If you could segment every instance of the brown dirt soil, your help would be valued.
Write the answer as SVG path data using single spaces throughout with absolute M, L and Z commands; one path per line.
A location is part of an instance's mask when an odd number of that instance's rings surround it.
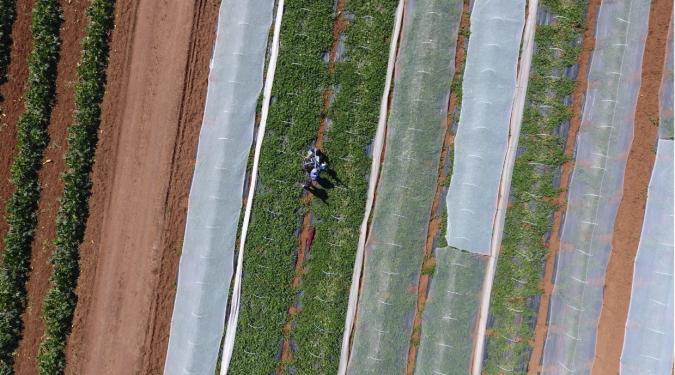
M 61 175 L 65 168 L 63 156 L 67 148 L 67 128 L 71 124 L 74 107 L 74 97 L 73 84 L 77 77 L 76 69 L 81 53 L 81 42 L 87 20 L 84 13 L 90 1 L 84 0 L 62 1 L 64 21 L 60 31 L 62 41 L 59 61 L 57 66 L 56 99 L 48 129 L 50 141 L 43 155 L 43 165 L 39 175 L 40 185 L 42 189 L 37 213 L 38 217 L 36 234 L 32 247 L 31 272 L 27 283 L 28 299 L 27 309 L 23 315 L 24 328 L 23 337 L 18 346 L 15 363 L 15 374 L 32 374 L 37 373 L 35 360 L 40 340 L 44 331 L 44 324 L 41 316 L 43 299 L 49 287 L 51 268 L 49 257 L 54 249 L 55 221 L 59 205 L 58 200 L 64 190 Z
M 160 374 L 163 368 L 175 290 L 175 280 L 185 222 L 185 213 L 206 91 L 209 59 L 211 55 L 219 4 L 217 0 L 181 1 L 155 0 L 118 0 L 116 4 L 115 29 L 112 35 L 107 91 L 103 101 L 102 121 L 93 176 L 93 191 L 85 241 L 81 248 L 81 275 L 77 291 L 79 298 L 72 332 L 67 349 L 67 374 Z
M 11 60 L 8 69 L 8 77 L 7 82 L 0 86 L 0 146 L 0 195 L 0 238 L 4 238 L 8 228 L 4 215 L 6 202 L 14 191 L 14 186 L 10 182 L 10 167 L 15 152 L 16 136 L 16 125 L 19 116 L 23 111 L 23 93 L 28 74 L 27 63 L 27 58 L 32 47 L 31 20 L 31 11 L 33 4 L 33 0 L 19 0 L 16 5 L 17 14 L 12 30 L 12 36 L 13 42 L 10 55 Z M 4 249 L 4 243 L 0 241 L 0 255 Z
M 311 220 L 311 204 L 314 196 L 304 191 L 301 200 L 303 204 L 310 208 L 304 215 L 302 226 L 299 238 L 298 252 L 298 256 L 296 260 L 295 274 L 291 286 L 294 290 L 301 288 L 302 277 L 305 272 L 304 264 L 304 260 L 308 250 L 307 242 L 309 238 Z M 332 32 L 333 40 L 329 57 L 328 75 L 332 75 L 334 71 L 337 54 L 337 49 L 340 35 L 347 27 L 348 23 L 342 13 L 345 7 L 346 0 L 337 0 L 336 9 L 337 17 L 333 25 Z M 277 373 L 284 373 L 283 364 L 292 360 L 292 355 L 289 338 L 291 334 L 292 328 L 290 320 L 283 328 L 284 339 L 282 347 L 281 359 L 282 365 L 277 371 Z M 322 150 L 327 122 L 327 118 L 324 117 L 317 132 L 315 147 Z M 330 100 L 332 93 L 332 88 L 328 87 L 323 91 L 323 103 L 324 113 L 327 112 L 330 106 Z M 288 310 L 290 317 L 297 315 L 300 311 L 294 306 L 290 306 Z
M 587 9 L 586 29 L 584 33 L 580 56 L 578 60 L 579 69 L 571 107 L 573 114 L 567 138 L 565 154 L 570 160 L 562 166 L 560 184 L 561 192 L 555 201 L 559 208 L 555 213 L 550 238 L 547 246 L 549 250 L 547 256 L 544 275 L 541 286 L 543 292 L 541 298 L 534 335 L 532 342 L 533 350 L 528 366 L 528 375 L 538 374 L 541 370 L 540 362 L 542 358 L 544 343 L 548 327 L 547 322 L 547 317 L 551 294 L 553 289 L 553 275 L 555 259 L 560 246 L 560 239 L 561 221 L 566 209 L 569 179 L 575 161 L 571 160 L 577 136 L 581 122 L 582 112 L 587 86 L 587 76 L 595 43 L 595 29 L 597 14 L 601 0 L 590 0 Z
M 619 370 L 619 361 L 622 348 L 625 327 L 630 299 L 633 270 L 644 214 L 648 185 L 655 159 L 654 149 L 658 129 L 652 121 L 658 118 L 659 108 L 659 93 L 666 51 L 667 37 L 673 9 L 673 2 L 669 0 L 656 0 L 652 2 L 642 70 L 642 80 L 637 103 L 633 143 L 629 152 L 626 166 L 622 200 L 619 206 L 612 242 L 612 250 L 605 278 L 604 299 L 599 322 L 595 357 L 592 374 L 617 374 Z
M 442 147 L 437 178 L 437 184 L 430 217 L 424 251 L 423 269 L 435 268 L 435 260 L 433 256 L 433 250 L 434 240 L 440 231 L 441 225 L 445 225 L 438 213 L 442 195 L 448 176 L 445 166 L 451 147 L 454 143 L 454 135 L 448 130 L 452 123 L 454 113 L 458 104 L 458 98 L 456 93 L 451 93 L 448 105 L 448 115 L 443 125 L 445 134 Z M 423 312 L 426 301 L 431 275 L 422 273 L 419 279 L 417 294 L 418 296 L 413 321 L 413 327 L 406 367 L 406 375 L 414 374 L 418 346 L 421 336 L 421 327 Z M 465 45 L 466 41 L 462 31 L 469 29 L 470 13 L 469 2 L 465 1 L 461 17 L 459 34 L 456 48 L 455 65 L 455 74 L 453 79 L 457 79 L 459 74 L 463 74 L 460 70 L 465 58 Z

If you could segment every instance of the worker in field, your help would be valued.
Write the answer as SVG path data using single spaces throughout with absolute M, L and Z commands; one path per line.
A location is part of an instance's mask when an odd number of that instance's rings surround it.
M 315 167 L 310 171 L 309 175 L 312 182 L 316 182 L 319 178 L 320 172 L 319 168 Z
M 307 153 L 303 161 L 303 170 L 311 176 L 312 170 L 316 169 L 319 173 L 322 171 L 327 170 L 328 166 L 327 159 L 323 153 L 316 147 L 312 147 Z M 312 181 L 316 181 L 313 178 Z

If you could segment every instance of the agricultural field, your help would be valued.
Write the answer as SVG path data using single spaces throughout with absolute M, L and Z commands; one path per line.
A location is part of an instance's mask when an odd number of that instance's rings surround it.
M 673 3 L 661 0 L 0 0 L 0 374 L 339 374 L 447 375 L 464 374 L 672 374 L 674 325 L 673 118 Z

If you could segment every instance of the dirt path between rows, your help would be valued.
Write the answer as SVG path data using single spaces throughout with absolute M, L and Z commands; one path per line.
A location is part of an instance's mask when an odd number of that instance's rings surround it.
M 528 375 L 537 375 L 541 369 L 541 362 L 543 354 L 544 343 L 548 327 L 548 312 L 551 294 L 553 290 L 553 274 L 556 256 L 560 247 L 561 221 L 567 207 L 567 191 L 571 174 L 574 164 L 572 157 L 578 132 L 580 127 L 587 84 L 587 77 L 595 44 L 595 29 L 599 7 L 602 0 L 589 0 L 587 8 L 586 29 L 583 36 L 580 56 L 578 60 L 578 74 L 576 80 L 576 86 L 572 96 L 572 110 L 573 116 L 571 120 L 566 142 L 565 155 L 571 159 L 563 165 L 561 171 L 560 186 L 561 192 L 555 201 L 559 208 L 555 213 L 550 238 L 547 245 L 548 249 L 544 275 L 541 286 L 543 290 L 539 307 L 533 341 L 533 351 L 528 366 Z
M 617 374 L 619 370 L 619 363 L 623 342 L 624 333 L 630 299 L 634 262 L 640 237 L 646 201 L 648 185 L 655 159 L 654 149 L 657 138 L 659 106 L 659 94 L 666 50 L 668 32 L 673 10 L 673 2 L 669 0 L 654 0 L 651 5 L 648 34 L 646 41 L 642 70 L 642 79 L 637 103 L 634 127 L 634 139 L 627 159 L 623 190 L 623 197 L 618 209 L 612 242 L 612 249 L 605 277 L 604 299 L 599 321 L 595 357 L 592 374 Z
M 4 215 L 6 202 L 14 191 L 14 187 L 10 182 L 10 167 L 15 153 L 16 137 L 16 125 L 19 116 L 23 111 L 24 107 L 23 100 L 23 93 L 28 74 L 27 63 L 27 58 L 32 47 L 31 20 L 31 12 L 34 0 L 18 0 L 16 6 L 16 18 L 12 30 L 12 42 L 10 57 L 11 61 L 8 67 L 7 82 L 0 86 L 0 213 L 0 239 L 4 238 L 8 228 Z M 0 240 L 0 255 L 4 249 L 4 243 Z
M 57 66 L 56 99 L 52 112 L 48 130 L 50 141 L 43 155 L 43 166 L 39 173 L 41 191 L 37 215 L 37 231 L 32 245 L 31 272 L 27 283 L 28 299 L 27 307 L 23 316 L 24 328 L 23 337 L 18 346 L 15 363 L 15 371 L 16 375 L 37 373 L 36 359 L 39 343 L 44 331 L 44 324 L 41 316 L 43 299 L 49 287 L 49 280 L 51 273 L 49 258 L 54 249 L 55 221 L 59 205 L 58 200 L 63 191 L 63 182 L 61 176 L 65 169 L 63 156 L 67 149 L 67 128 L 71 124 L 74 107 L 74 96 L 73 85 L 77 78 L 76 68 L 81 54 L 81 41 L 87 21 L 85 14 L 86 9 L 89 4 L 88 0 L 61 1 L 64 21 L 60 30 L 60 34 L 62 41 L 59 61 Z
M 457 93 L 451 91 L 448 106 L 447 117 L 444 124 L 444 138 L 440 155 L 435 194 L 432 205 L 424 251 L 423 270 L 435 268 L 435 259 L 433 255 L 434 243 L 442 225 L 446 225 L 439 213 L 439 208 L 442 203 L 443 192 L 448 185 L 449 171 L 446 167 L 446 162 L 452 147 L 454 143 L 454 136 L 450 130 L 457 107 L 459 103 Z M 411 344 L 409 348 L 406 367 L 406 374 L 410 375 L 414 373 L 418 347 L 421 337 L 421 329 L 423 313 L 432 276 L 428 273 L 422 272 L 419 277 L 418 288 L 418 296 L 413 321 L 413 326 L 411 338 Z M 465 49 L 467 42 L 464 31 L 469 30 L 470 10 L 469 1 L 464 1 L 462 13 L 460 17 L 460 23 L 454 65 L 453 81 L 459 79 L 463 73 L 461 69 L 465 59 Z
M 112 37 L 107 91 L 103 101 L 102 122 L 93 175 L 94 182 L 85 242 L 81 248 L 81 276 L 77 290 L 79 298 L 72 334 L 68 344 L 66 374 L 160 374 L 163 367 L 175 290 L 175 279 L 184 229 L 185 213 L 199 129 L 202 119 L 208 71 L 219 4 L 217 0 L 200 0 L 196 2 L 161 0 L 118 0 L 116 4 L 115 27 Z

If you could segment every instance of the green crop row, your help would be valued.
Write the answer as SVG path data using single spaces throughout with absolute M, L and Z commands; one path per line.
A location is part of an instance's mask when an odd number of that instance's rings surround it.
M 579 41 L 584 29 L 586 1 L 542 0 L 539 5 L 556 16 L 550 25 L 537 25 L 535 37 L 535 47 L 529 81 L 526 105 L 519 142 L 520 153 L 514 165 L 511 193 L 511 203 L 506 216 L 504 235 L 491 300 L 490 310 L 493 320 L 487 347 L 487 358 L 484 364 L 484 371 L 490 375 L 504 372 L 526 374 L 538 310 L 537 300 L 541 293 L 540 284 L 548 251 L 546 237 L 552 226 L 552 216 L 557 207 L 553 199 L 561 192 L 554 182 L 561 166 L 567 160 L 564 152 L 565 134 L 560 132 L 560 127 L 571 119 L 572 111 L 564 102 L 574 91 L 575 81 L 562 75 L 564 71 L 577 63 L 580 50 Z
M 12 41 L 11 36 L 12 28 L 16 15 L 16 0 L 0 0 L 0 85 L 6 81 L 8 67 L 10 60 L 10 54 Z
M 273 97 L 268 118 L 259 164 L 258 187 L 254 200 L 244 259 L 240 312 L 234 349 L 229 368 L 231 374 L 270 374 L 280 365 L 280 349 L 283 338 L 282 329 L 289 317 L 287 312 L 293 301 L 293 291 L 291 287 L 299 241 L 297 236 L 305 210 L 300 202 L 302 190 L 298 185 L 305 178 L 300 166 L 303 155 L 315 139 L 321 121 L 323 108 L 322 93 L 328 85 L 328 67 L 323 58 L 332 45 L 332 25 L 335 17 L 332 0 L 288 0 L 285 5 L 280 37 L 280 50 L 272 93 Z
M 61 10 L 57 0 L 36 0 L 32 14 L 32 31 L 33 47 L 28 59 L 28 77 L 27 88 L 24 96 L 25 110 L 19 119 L 17 125 L 17 151 L 11 167 L 11 180 L 16 189 L 8 201 L 6 209 L 6 218 L 9 228 L 4 240 L 4 254 L 0 271 L 0 374 L 12 373 L 13 355 L 22 333 L 22 323 L 21 316 L 25 309 L 27 296 L 26 283 L 30 269 L 31 247 L 37 222 L 37 207 L 40 194 L 38 175 L 41 166 L 42 156 L 49 139 L 47 129 L 54 100 L 55 92 L 56 69 L 60 50 L 59 28 L 62 22 Z
M 336 186 L 328 191 L 328 204 L 314 198 L 311 208 L 314 217 L 316 232 L 312 248 L 305 260 L 301 288 L 300 311 L 293 321 L 292 339 L 297 346 L 293 354 L 293 362 L 288 364 L 300 374 L 337 374 L 345 319 L 360 226 L 363 219 L 371 161 L 366 148 L 372 143 L 377 127 L 381 100 L 386 76 L 389 48 L 398 0 L 372 0 L 368 1 L 347 1 L 345 13 L 352 15 L 345 33 L 344 52 L 336 64 L 331 83 L 338 88 L 328 114 L 332 123 L 325 132 L 324 149 L 331 160 L 331 167 L 337 178 L 325 177 Z
M 43 319 L 45 323 L 45 332 L 40 345 L 37 359 L 39 372 L 43 374 L 63 374 L 65 366 L 65 345 L 72 326 L 72 320 L 77 300 L 75 289 L 79 275 L 79 247 L 83 240 L 89 211 L 88 202 L 92 186 L 90 174 L 94 160 L 101 111 L 100 106 L 105 90 L 109 34 L 113 24 L 114 1 L 110 0 L 93 0 L 87 11 L 89 19 L 82 45 L 82 56 L 77 69 L 78 79 L 74 87 L 75 97 L 74 123 L 68 128 L 68 149 L 65 155 L 66 172 L 62 176 L 64 183 L 64 190 L 56 220 L 55 250 L 51 257 L 52 270 L 51 285 L 43 304 Z

